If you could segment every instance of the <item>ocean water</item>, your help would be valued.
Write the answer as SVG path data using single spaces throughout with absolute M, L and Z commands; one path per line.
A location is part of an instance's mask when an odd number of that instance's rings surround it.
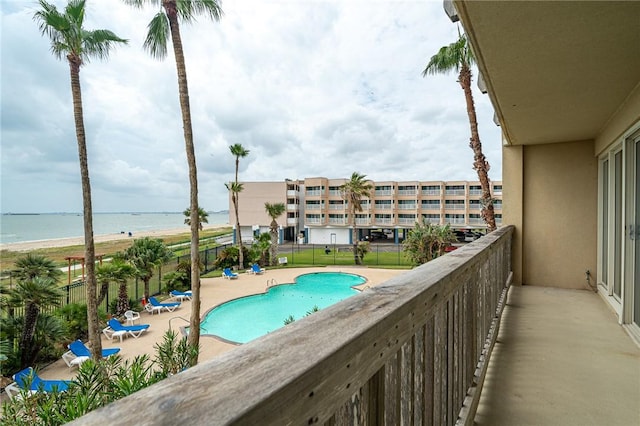
M 49 214 L 4 214 L 0 216 L 0 243 L 10 243 L 53 239 L 73 237 L 79 237 L 83 235 L 83 214 L 71 213 L 51 213 Z M 135 236 L 135 232 L 152 231 L 184 227 L 187 233 L 189 229 L 184 223 L 185 216 L 181 213 L 163 213 L 95 213 L 93 222 L 94 236 L 100 235 L 131 232 Z M 228 212 L 209 213 L 208 224 L 227 224 L 229 220 Z

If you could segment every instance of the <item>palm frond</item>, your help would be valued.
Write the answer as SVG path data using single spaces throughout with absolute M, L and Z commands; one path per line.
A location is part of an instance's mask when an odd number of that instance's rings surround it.
M 65 17 L 70 21 L 74 23 L 77 28 L 81 28 L 84 21 L 85 7 L 86 0 L 70 0 L 65 9 Z
M 102 30 L 85 31 L 82 38 L 84 41 L 84 45 L 82 51 L 82 58 L 83 62 L 89 62 L 90 58 L 95 57 L 99 59 L 106 59 L 109 55 L 111 48 L 117 43 L 128 44 L 128 40 L 119 37 L 109 30 L 100 29 Z
M 459 39 L 447 46 L 441 47 L 437 54 L 432 56 L 430 60 L 422 74 L 423 76 L 439 74 L 445 74 L 451 71 L 459 72 L 462 68 L 466 68 L 475 63 L 475 58 L 468 45 L 465 34 L 460 34 Z
M 169 21 L 165 13 L 159 11 L 149 23 L 147 36 L 143 45 L 144 49 L 148 50 L 152 57 L 159 59 L 164 59 L 167 55 L 167 43 L 170 36 L 170 32 Z
M 223 12 L 218 1 L 216 0 L 177 0 L 176 3 L 178 18 L 185 23 L 190 23 L 195 21 L 198 15 L 205 15 L 215 21 L 219 21 L 223 14 Z

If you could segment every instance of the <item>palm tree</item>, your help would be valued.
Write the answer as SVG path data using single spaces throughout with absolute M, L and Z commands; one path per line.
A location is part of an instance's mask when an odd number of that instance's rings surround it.
M 415 228 L 409 231 L 407 236 L 403 243 L 403 250 L 415 265 L 420 265 L 444 254 L 447 247 L 457 240 L 455 235 L 451 229 L 449 223 L 443 226 L 431 224 L 427 219 L 423 218 L 422 223 L 417 222 Z
M 198 210 L 198 215 L 199 229 L 203 231 L 203 224 L 206 223 L 208 224 L 208 213 L 204 209 L 199 207 Z M 185 217 L 184 223 L 190 226 L 191 222 L 191 212 L 190 208 L 188 208 L 182 213 L 186 216 Z
M 276 219 L 284 213 L 285 209 L 284 203 L 276 203 L 272 204 L 268 202 L 265 202 L 265 209 L 267 213 L 272 219 L 270 226 L 271 242 L 271 247 L 270 262 L 273 267 L 277 264 L 278 242 L 278 224 Z
M 464 90 L 471 133 L 470 146 L 474 153 L 474 168 L 477 172 L 482 188 L 481 202 L 482 206 L 481 214 L 490 232 L 496 229 L 493 202 L 491 195 L 488 173 L 490 166 L 483 153 L 478 131 L 478 126 L 474 102 L 471 89 L 471 82 L 472 74 L 470 66 L 475 64 L 475 58 L 469 45 L 465 34 L 459 34 L 459 39 L 455 42 L 441 48 L 437 54 L 432 56 L 423 73 L 424 78 L 429 74 L 445 74 L 453 70 L 458 72 L 458 82 Z
M 124 258 L 129 261 L 137 269 L 136 273 L 139 278 L 143 280 L 144 284 L 144 296 L 147 301 L 149 298 L 149 283 L 155 268 L 169 261 L 172 257 L 173 253 L 160 239 L 153 239 L 149 237 L 145 237 L 140 239 L 134 240 L 133 244 L 124 251 Z
M 11 273 L 18 281 L 27 281 L 36 277 L 49 278 L 56 280 L 62 275 L 62 271 L 58 268 L 52 260 L 43 256 L 30 253 L 17 259 L 15 263 L 15 270 Z
M 350 219 L 352 226 L 352 235 L 353 251 L 355 264 L 359 265 L 362 263 L 358 251 L 358 242 L 356 224 L 356 212 L 360 212 L 363 211 L 361 204 L 362 197 L 370 197 L 373 186 L 371 183 L 366 180 L 366 175 L 363 175 L 357 172 L 353 172 L 351 178 L 340 187 L 342 197 L 346 202 L 348 206 Z
M 171 36 L 177 71 L 179 95 L 187 160 L 189 171 L 190 190 L 191 266 L 191 277 L 193 297 L 188 340 L 193 349 L 199 346 L 200 328 L 200 274 L 199 245 L 197 167 L 195 155 L 185 59 L 182 44 L 179 22 L 193 23 L 198 15 L 205 15 L 215 21 L 219 20 L 223 13 L 217 0 L 124 0 L 128 4 L 140 8 L 147 3 L 160 8 L 149 24 L 144 47 L 154 57 L 161 59 L 165 58 L 167 54 L 167 41 Z M 197 364 L 197 351 L 192 350 L 196 355 L 191 361 L 191 365 Z
M 119 283 L 118 298 L 115 315 L 120 315 L 129 309 L 129 300 L 127 288 L 127 282 L 128 278 L 135 276 L 136 271 L 135 267 L 121 260 L 115 259 L 112 261 L 98 266 L 96 273 L 97 280 L 101 285 L 100 294 L 98 298 L 98 304 L 102 303 L 108 291 L 108 287 L 111 282 Z
M 232 185 L 231 184 L 232 200 L 234 206 L 236 221 L 236 235 L 239 246 L 239 269 L 243 269 L 244 263 L 242 245 L 242 240 L 239 219 L 239 192 L 243 190 L 242 184 L 238 183 L 239 162 L 240 158 L 246 157 L 251 152 L 246 149 L 240 144 L 235 144 L 230 146 L 229 147 L 230 151 L 235 157 L 235 179 Z
M 24 368 L 32 364 L 37 354 L 34 351 L 33 339 L 37 323 L 41 308 L 49 306 L 57 306 L 62 295 L 55 279 L 48 277 L 43 277 L 37 276 L 28 280 L 20 281 L 9 293 L 9 303 L 14 306 L 24 306 L 23 326 L 19 345 L 21 352 L 21 364 L 20 368 Z
M 55 6 L 43 0 L 38 0 L 41 7 L 34 15 L 34 20 L 38 23 L 41 33 L 51 38 L 51 51 L 58 59 L 67 60 L 69 64 L 77 143 L 78 147 L 83 199 L 84 235 L 87 293 L 87 310 L 89 329 L 89 338 L 93 357 L 98 360 L 101 356 L 101 344 L 96 297 L 97 287 L 95 275 L 95 253 L 93 233 L 91 191 L 89 175 L 80 80 L 79 75 L 81 66 L 89 62 L 91 58 L 106 59 L 116 43 L 127 44 L 127 40 L 118 37 L 110 30 L 86 30 L 83 26 L 85 14 L 85 0 L 70 0 L 63 12 L 59 12 Z

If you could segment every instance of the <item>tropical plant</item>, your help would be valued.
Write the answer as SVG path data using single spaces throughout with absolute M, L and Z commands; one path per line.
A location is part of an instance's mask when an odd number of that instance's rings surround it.
M 177 266 L 176 270 L 164 275 L 163 280 L 165 283 L 165 291 L 168 292 L 172 290 L 184 291 L 191 289 L 191 263 L 188 261 L 180 261 Z M 200 267 L 201 273 L 204 269 L 204 266 L 201 262 Z
M 58 342 L 64 341 L 68 336 L 68 330 L 66 322 L 61 318 L 55 315 L 51 315 L 46 313 L 41 313 L 38 317 L 33 337 L 31 350 L 34 354 L 33 361 L 30 365 L 38 363 L 48 363 L 58 360 L 63 353 Z
M 474 160 L 473 167 L 477 172 L 482 188 L 482 195 L 480 201 L 482 205 L 481 215 L 488 227 L 488 232 L 496 230 L 493 201 L 491 195 L 488 173 L 490 166 L 483 153 L 479 135 L 476 112 L 471 87 L 472 72 L 470 67 L 475 63 L 475 58 L 464 33 L 460 33 L 457 41 L 441 48 L 438 53 L 431 58 L 422 74 L 425 78 L 429 74 L 445 74 L 451 71 L 458 72 L 458 81 L 464 91 L 471 133 L 470 146 L 474 153 Z
M 358 251 L 358 240 L 356 224 L 356 212 L 360 212 L 363 211 L 361 203 L 363 197 L 370 197 L 373 186 L 371 183 L 366 180 L 366 176 L 357 172 L 353 172 L 350 179 L 340 186 L 340 191 L 344 200 L 347 204 L 350 219 L 352 226 L 352 236 L 353 252 L 355 264 L 359 265 L 363 263 Z
M 153 239 L 148 236 L 143 238 L 134 240 L 133 244 L 124 251 L 124 256 L 136 269 L 136 273 L 139 278 L 143 280 L 144 284 L 144 296 L 147 301 L 149 298 L 149 283 L 155 268 L 169 261 L 172 257 L 173 253 L 160 239 Z
M 140 8 L 148 3 L 160 9 L 148 26 L 149 30 L 143 47 L 148 50 L 152 56 L 161 59 L 167 56 L 167 42 L 170 36 L 172 41 L 177 71 L 179 95 L 187 160 L 189 171 L 190 193 L 191 261 L 191 278 L 193 295 L 190 322 L 191 332 L 188 337 L 189 344 L 195 348 L 199 346 L 200 328 L 200 306 L 199 231 L 198 214 L 200 210 L 198 202 L 197 169 L 193 136 L 186 67 L 180 31 L 180 22 L 193 23 L 198 15 L 204 15 L 215 21 L 219 20 L 223 13 L 217 0 L 124 0 L 130 5 Z M 196 356 L 192 361 L 192 365 L 197 364 L 197 351 Z
M 239 193 L 243 190 L 243 186 L 238 182 L 239 162 L 240 158 L 243 158 L 249 155 L 250 151 L 246 149 L 240 144 L 229 145 L 230 153 L 235 157 L 235 181 L 226 187 L 231 191 L 232 200 L 234 207 L 236 223 L 236 232 L 237 242 L 240 248 L 239 253 L 239 268 L 242 268 L 244 263 L 242 246 L 243 245 L 239 220 Z
M 179 339 L 176 333 L 168 330 L 163 337 L 163 341 L 155 346 L 156 356 L 152 362 L 147 355 L 137 356 L 132 360 L 124 360 L 119 356 L 113 356 L 95 361 L 91 359 L 79 366 L 78 372 L 66 391 L 36 392 L 21 391 L 20 397 L 12 399 L 2 404 L 2 424 L 9 426 L 55 426 L 65 424 L 90 412 L 156 383 L 189 367 L 192 359 L 198 355 L 192 352 L 200 350 L 188 344 L 185 339 Z
M 154 346 L 156 350 L 156 362 L 161 368 L 163 378 L 165 377 L 176 374 L 188 368 L 191 364 L 191 360 L 198 357 L 198 353 L 193 352 L 199 352 L 199 347 L 194 347 L 188 344 L 186 339 L 178 337 L 177 333 L 171 330 L 166 331 L 162 341 Z
M 86 276 L 87 308 L 89 327 L 89 339 L 93 356 L 97 358 L 101 356 L 101 342 L 96 301 L 97 285 L 95 275 L 95 252 L 93 232 L 91 191 L 89 174 L 80 79 L 80 68 L 92 58 L 107 59 L 112 48 L 118 43 L 126 44 L 128 41 L 117 36 L 109 30 L 88 30 L 83 27 L 85 15 L 85 0 L 70 0 L 62 13 L 55 6 L 43 0 L 39 0 L 41 9 L 35 12 L 34 17 L 42 34 L 49 37 L 51 41 L 51 49 L 54 56 L 69 63 L 76 136 L 78 149 L 82 189 Z
M 269 251 L 272 246 L 272 239 L 271 235 L 267 233 L 264 233 L 259 235 L 257 239 L 255 239 L 249 251 L 250 263 L 258 261 L 259 265 L 263 266 L 268 264 L 269 256 Z
M 15 263 L 15 268 L 11 275 L 19 281 L 28 281 L 36 277 L 47 278 L 58 280 L 63 274 L 61 270 L 55 265 L 54 261 L 43 256 L 29 253 L 17 259 Z
M 69 340 L 74 340 L 79 339 L 85 341 L 88 336 L 88 324 L 86 312 L 86 304 L 76 303 L 71 303 L 63 306 L 58 309 L 57 314 L 65 320 L 68 332 L 68 336 Z M 102 321 L 102 314 L 99 314 Z
M 24 312 L 22 329 L 19 342 L 19 346 L 21 354 L 20 365 L 21 369 L 32 365 L 37 355 L 37 348 L 34 343 L 34 336 L 36 329 L 36 325 L 42 308 L 58 305 L 62 293 L 58 287 L 56 282 L 53 278 L 35 276 L 37 277 L 27 280 L 18 282 L 15 288 L 10 290 L 8 303 L 15 307 L 24 306 Z
M 419 265 L 445 254 L 445 249 L 457 240 L 455 233 L 451 229 L 449 224 L 443 225 L 436 225 L 431 223 L 424 217 L 422 223 L 417 222 L 415 227 L 409 231 L 407 236 L 403 243 L 403 250 L 408 258 L 411 260 L 414 265 Z
M 120 259 L 114 259 L 110 262 L 106 262 L 96 268 L 96 278 L 98 283 L 100 283 L 100 290 L 98 298 L 98 305 L 100 305 L 105 298 L 108 292 L 109 284 L 114 282 L 119 284 L 118 299 L 121 302 L 115 313 L 119 315 L 129 309 L 127 286 L 127 279 L 136 275 L 135 267 L 127 263 Z
M 235 246 L 231 246 L 226 248 L 219 252 L 214 265 L 216 269 L 230 268 L 238 265 L 239 252 L 240 248 Z M 246 246 L 242 246 L 243 254 L 243 259 L 246 258 L 246 259 L 250 258 L 250 254 Z M 241 268 L 244 269 L 245 265 Z
M 278 224 L 276 219 L 284 213 L 285 209 L 284 203 L 273 203 L 265 202 L 265 210 L 272 220 L 270 224 L 271 246 L 270 262 L 273 267 L 277 264 L 278 246 Z
M 199 229 L 203 231 L 203 224 L 207 223 L 208 225 L 208 212 L 204 210 L 205 209 L 199 207 L 198 210 L 198 219 Z M 191 226 L 191 212 L 190 208 L 186 208 L 183 213 L 185 216 L 184 224 Z

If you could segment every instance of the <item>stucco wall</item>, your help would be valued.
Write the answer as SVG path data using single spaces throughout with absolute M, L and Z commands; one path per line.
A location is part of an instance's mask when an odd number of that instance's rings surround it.
M 597 161 L 594 155 L 594 146 L 592 142 L 577 142 L 527 146 L 523 147 L 522 236 L 523 240 L 523 284 L 569 288 L 586 288 L 585 270 L 589 270 L 596 277 L 597 219 Z
M 330 229 L 324 228 L 308 228 L 309 237 L 307 242 L 314 244 L 332 244 L 331 234 L 335 234 L 335 244 L 349 244 L 349 235 L 351 230 L 347 228 L 338 229 L 334 228 Z

